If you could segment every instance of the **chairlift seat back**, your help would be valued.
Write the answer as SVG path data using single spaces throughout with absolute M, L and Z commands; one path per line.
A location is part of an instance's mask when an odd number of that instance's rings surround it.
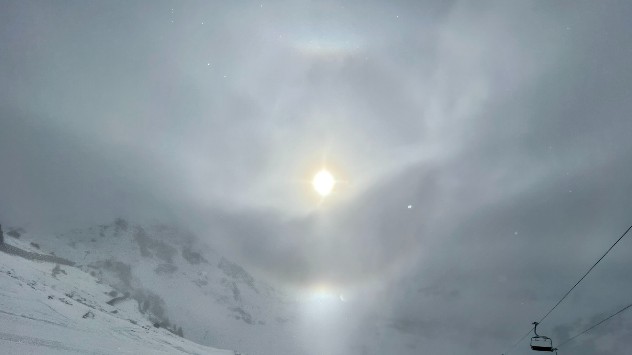
M 545 351 L 552 352 L 553 350 L 552 342 L 550 338 L 542 336 L 537 336 L 539 337 L 535 337 L 531 338 L 531 349 L 535 351 Z

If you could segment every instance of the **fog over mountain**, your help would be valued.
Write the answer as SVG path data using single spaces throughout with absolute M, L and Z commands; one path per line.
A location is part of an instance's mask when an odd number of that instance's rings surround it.
M 321 1 L 207 2 L 203 1 L 3 2 L 0 17 L 0 222 L 6 232 L 17 228 L 57 253 L 73 250 L 70 238 L 56 246 L 55 238 L 76 229 L 99 240 L 98 228 L 121 218 L 131 226 L 125 240 L 136 248 L 133 260 L 117 260 L 145 270 L 134 275 L 144 290 L 143 274 L 167 279 L 172 265 L 139 244 L 160 237 L 149 232 L 146 241 L 136 229 L 162 225 L 184 231 L 209 249 L 197 250 L 220 275 L 222 258 L 275 291 L 284 301 L 264 312 L 266 325 L 245 323 L 221 330 L 213 318 L 184 336 L 201 343 L 206 328 L 228 335 L 206 345 L 228 348 L 221 341 L 248 337 L 248 347 L 271 354 L 289 344 L 316 354 L 420 354 L 502 354 L 541 318 L 632 223 L 632 100 L 632 3 L 613 1 L 506 2 L 424 1 Z M 537 329 L 558 344 L 631 302 L 629 275 L 632 270 L 632 236 L 626 236 Z M 632 346 L 632 312 L 625 312 L 561 348 L 560 354 L 622 354 Z M 330 170 L 336 182 L 331 194 L 322 198 L 312 189 L 312 178 L 322 167 Z M 243 304 L 221 308 L 251 307 L 273 299 L 246 294 L 238 287 Z M 177 250 L 172 259 L 192 267 L 185 257 L 187 238 L 171 241 Z M 94 245 L 95 263 L 117 256 L 101 242 Z M 184 300 L 200 291 L 191 279 L 180 291 Z M 234 302 L 232 284 L 213 281 Z M 529 354 L 528 341 L 523 341 L 511 354 Z M 288 326 L 273 319 L 296 319 Z

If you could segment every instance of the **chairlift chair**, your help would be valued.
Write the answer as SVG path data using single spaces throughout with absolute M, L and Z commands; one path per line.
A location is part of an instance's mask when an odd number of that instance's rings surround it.
M 555 348 L 553 348 L 552 340 L 549 337 L 540 335 L 537 332 L 537 328 L 538 322 L 534 322 L 534 332 L 535 336 L 531 338 L 531 342 L 530 345 L 532 350 L 537 351 L 545 351 L 552 352 L 558 350 Z
M 552 341 L 549 337 L 543 336 L 536 336 L 531 338 L 531 349 L 535 351 L 549 351 L 549 352 L 553 351 L 552 342 Z

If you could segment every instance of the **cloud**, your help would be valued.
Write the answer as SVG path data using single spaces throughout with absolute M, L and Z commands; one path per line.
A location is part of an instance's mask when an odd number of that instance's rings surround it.
M 98 223 L 119 216 L 175 221 L 184 224 L 248 268 L 283 285 L 300 286 L 326 281 L 348 292 L 357 331 L 348 337 L 359 351 L 400 349 L 400 353 L 485 353 L 505 350 L 568 289 L 576 279 L 630 223 L 631 159 L 630 78 L 628 46 L 630 7 L 626 4 L 513 4 L 498 2 L 293 3 L 273 2 L 263 4 L 180 4 L 172 12 L 170 3 L 86 4 L 72 8 L 49 4 L 11 4 L 1 16 L 0 91 L 0 219 L 10 225 L 32 224 L 44 229 Z M 542 327 L 558 340 L 613 305 L 623 302 L 631 250 L 622 243 Z M 623 316 L 617 325 L 590 336 L 573 350 L 595 353 L 621 352 L 629 329 Z M 325 161 L 343 182 L 323 204 L 310 199 L 308 179 Z

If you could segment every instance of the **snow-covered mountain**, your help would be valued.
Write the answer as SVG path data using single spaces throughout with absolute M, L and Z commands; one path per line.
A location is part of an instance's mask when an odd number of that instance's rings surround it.
M 67 264 L 72 263 L 40 252 L 37 243 L 30 244 L 23 240 L 6 237 L 6 244 L 0 247 L 0 353 L 5 354 L 186 354 L 233 355 L 233 351 L 215 349 L 194 343 L 175 334 L 178 329 L 172 331 L 156 326 L 138 306 L 136 301 L 108 285 L 99 278 Z
M 77 267 L 105 284 L 112 285 L 120 301 L 135 303 L 139 311 L 153 323 L 201 344 L 222 348 L 234 349 L 239 352 L 250 355 L 265 354 L 293 354 L 307 353 L 296 340 L 295 311 L 294 303 L 272 287 L 256 279 L 239 265 L 226 258 L 185 230 L 165 225 L 134 225 L 123 219 L 117 219 L 111 223 L 72 231 L 54 236 L 18 233 L 21 241 L 34 243 L 40 250 L 75 262 Z

